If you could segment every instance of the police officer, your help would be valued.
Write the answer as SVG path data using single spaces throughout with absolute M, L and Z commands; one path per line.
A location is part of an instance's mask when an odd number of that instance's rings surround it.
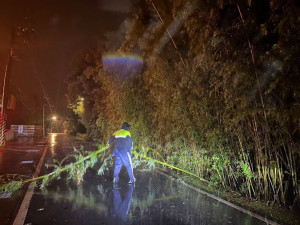
M 133 140 L 132 140 L 130 132 L 129 133 L 130 125 L 126 122 L 124 122 L 121 129 L 115 132 L 109 141 L 109 145 L 113 148 L 113 152 L 112 156 L 115 156 L 115 162 L 114 175 L 113 182 L 116 183 L 119 181 L 119 174 L 123 164 L 126 167 L 128 174 L 130 180 L 129 181 L 130 184 L 134 183 L 135 179 L 133 173 L 132 162 L 131 160 L 132 156 Z

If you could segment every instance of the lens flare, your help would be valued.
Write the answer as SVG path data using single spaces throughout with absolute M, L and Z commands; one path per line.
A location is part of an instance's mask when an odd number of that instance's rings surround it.
M 103 66 L 105 71 L 111 74 L 119 76 L 121 79 L 125 79 L 129 77 L 134 74 L 140 73 L 143 67 L 143 61 L 141 57 L 137 55 L 127 55 L 111 54 L 109 55 L 105 55 L 103 58 Z

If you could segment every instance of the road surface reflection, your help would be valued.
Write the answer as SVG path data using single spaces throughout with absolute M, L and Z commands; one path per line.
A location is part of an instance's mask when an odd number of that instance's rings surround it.
M 225 205 L 219 202 L 188 188 L 177 182 L 154 172 L 146 172 L 136 171 L 137 181 L 135 185 L 129 185 L 124 181 L 127 181 L 126 172 L 122 170 L 121 180 L 120 185 L 114 187 L 109 175 L 100 177 L 92 170 L 88 172 L 82 185 L 76 186 L 71 182 L 66 184 L 64 180 L 56 181 L 38 194 L 32 202 L 35 206 L 34 215 L 29 213 L 28 222 L 38 221 L 47 224 L 52 224 L 50 215 L 55 214 L 56 221 L 60 221 L 63 219 L 70 224 L 88 224 L 195 224 L 265 224 L 265 223 Z M 39 208 L 43 208 L 44 214 L 40 215 L 36 212 Z M 95 223 L 95 221 L 101 221 L 101 223 Z

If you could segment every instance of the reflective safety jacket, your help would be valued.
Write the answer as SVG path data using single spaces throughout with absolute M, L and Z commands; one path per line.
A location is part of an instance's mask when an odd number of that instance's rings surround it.
M 121 130 L 116 131 L 110 139 L 109 141 L 109 145 L 112 147 L 113 151 L 113 152 L 112 156 L 116 156 L 116 152 L 118 152 L 122 154 L 127 154 L 128 151 L 130 155 L 132 158 L 132 153 L 133 141 L 131 137 L 131 135 L 129 131 L 124 129 L 119 129 Z

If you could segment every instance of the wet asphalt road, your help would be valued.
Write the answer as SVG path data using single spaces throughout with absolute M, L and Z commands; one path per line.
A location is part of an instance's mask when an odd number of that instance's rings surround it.
M 46 146 L 46 142 L 40 139 L 36 139 L 32 137 L 21 137 L 16 140 L 8 143 L 7 143 L 5 147 L 0 147 L 0 175 L 7 174 L 15 174 L 22 175 L 24 179 L 31 177 L 35 171 L 37 165 L 44 150 Z M 22 189 L 13 193 L 9 193 L 4 195 L 0 194 L 0 224 L 7 225 L 11 224 L 16 214 L 25 194 L 28 184 Z
M 209 225 L 218 224 L 266 224 L 259 220 L 221 203 L 191 189 L 156 172 L 145 172 L 135 169 L 134 172 L 137 180 L 134 186 L 127 184 L 128 176 L 124 167 L 120 175 L 120 183 L 117 187 L 113 187 L 112 178 L 112 167 L 109 172 L 102 176 L 98 176 L 95 169 L 89 169 L 84 178 L 84 182 L 79 186 L 72 182 L 66 182 L 65 179 L 53 181 L 49 186 L 43 190 L 36 188 L 25 220 L 25 224 L 30 225 L 36 225 L 41 224 L 45 225 L 64 224 L 85 225 L 94 224 L 146 224 L 164 225 L 173 224 L 205 224 Z M 44 163 L 51 163 L 53 158 L 60 160 L 67 154 L 72 152 L 72 146 L 80 147 L 81 142 L 60 133 L 55 136 L 49 136 L 49 148 Z M 85 143 L 85 149 L 93 151 L 97 148 L 90 143 Z M 42 174 L 49 172 L 50 170 L 43 167 L 41 173 Z

